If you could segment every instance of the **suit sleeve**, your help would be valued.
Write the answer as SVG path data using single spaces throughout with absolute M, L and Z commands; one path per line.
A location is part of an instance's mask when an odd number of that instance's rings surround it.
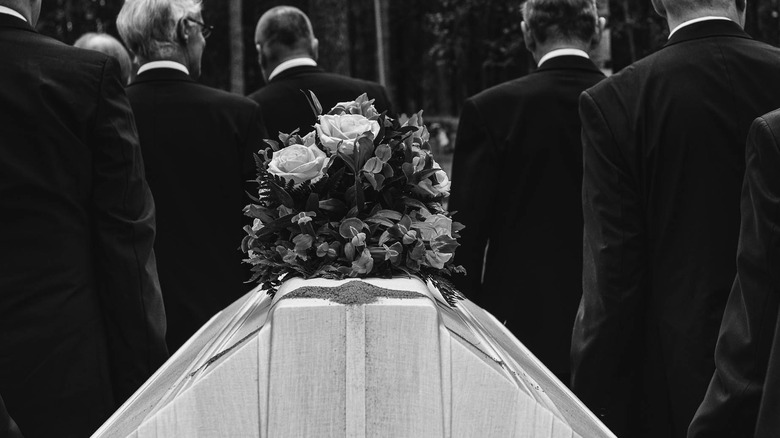
M 93 191 L 91 203 L 93 213 L 97 287 L 99 292 L 107 326 L 112 379 L 116 401 L 121 402 L 133 393 L 168 357 L 165 341 L 166 320 L 157 274 L 153 246 L 155 235 L 155 211 L 152 196 L 145 179 L 143 163 L 133 115 L 119 78 L 119 69 L 115 60 L 108 58 L 104 68 L 95 123 L 90 143 L 93 153 Z
M 705 397 L 689 429 L 689 438 L 753 436 L 763 392 L 772 343 L 780 340 L 776 336 L 780 288 L 778 268 L 780 264 L 780 166 L 780 152 L 777 139 L 764 118 L 755 120 L 749 133 L 746 151 L 746 172 L 742 190 L 741 209 L 742 217 L 737 256 L 737 275 L 725 311 L 715 352 L 716 369 Z M 776 403 L 771 410 L 771 416 L 777 417 L 780 407 Z M 777 393 L 777 386 L 769 390 Z M 771 372 L 778 373 L 775 367 Z
M 244 183 L 244 190 L 256 197 L 258 186 L 254 181 L 257 176 L 257 171 L 255 157 L 256 154 L 266 147 L 264 139 L 269 137 L 264 122 L 261 109 L 253 100 L 252 114 L 248 121 L 242 144 L 242 176 Z
M 630 406 L 631 394 L 638 385 L 637 376 L 632 371 L 641 365 L 635 349 L 639 336 L 646 281 L 645 231 L 642 208 L 635 178 L 600 108 L 587 91 L 580 97 L 580 115 L 582 120 L 583 160 L 583 184 L 582 193 L 584 228 L 583 245 L 583 293 L 574 326 L 571 351 L 572 369 L 572 389 L 589 408 L 619 436 L 623 436 L 630 410 L 639 408 Z
M 3 400 L 0 395 L 0 438 L 23 438 L 23 436 L 18 428 L 18 427 L 7 411 Z
M 455 153 L 453 160 L 452 183 L 448 209 L 456 213 L 454 219 L 467 227 L 460 232 L 459 246 L 455 254 L 455 263 L 464 267 L 467 271 L 466 275 L 455 274 L 452 279 L 458 289 L 474 302 L 480 305 L 482 290 L 481 279 L 485 250 L 488 243 L 493 204 L 492 194 L 496 193 L 496 170 L 500 166 L 495 146 L 480 117 L 476 104 L 470 99 L 465 102 L 461 115 L 457 132 Z

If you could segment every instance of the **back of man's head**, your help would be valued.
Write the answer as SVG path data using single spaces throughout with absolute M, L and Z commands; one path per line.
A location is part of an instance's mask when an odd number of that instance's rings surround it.
M 261 16 L 256 27 L 255 40 L 262 58 L 261 62 L 267 65 L 277 64 L 287 58 L 295 55 L 302 56 L 309 56 L 316 59 L 315 40 L 310 20 L 300 9 L 290 6 L 279 6 L 269 10 Z
M 523 18 L 528 29 L 538 43 L 542 44 L 552 41 L 590 43 L 596 34 L 598 27 L 598 15 L 595 0 L 527 0 L 523 5 L 522 10 Z
M 117 18 L 117 28 L 121 37 L 130 51 L 143 62 L 168 59 L 180 49 L 179 22 L 187 17 L 199 14 L 202 8 L 200 0 L 126 0 Z
M 730 15 L 730 12 L 744 13 L 746 6 L 746 0 L 652 0 L 654 7 L 659 14 L 664 17 L 671 20 L 678 21 L 713 15 Z

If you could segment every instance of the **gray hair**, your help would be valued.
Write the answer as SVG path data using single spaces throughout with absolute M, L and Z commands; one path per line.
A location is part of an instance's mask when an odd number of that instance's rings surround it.
M 117 39 L 110 35 L 103 33 L 99 33 L 89 32 L 78 38 L 74 44 L 75 47 L 97 51 L 113 57 L 119 62 L 123 84 L 127 84 L 130 76 L 132 66 L 131 61 L 126 49 Z
M 598 24 L 598 10 L 595 0 L 527 0 L 523 5 L 522 9 L 523 19 L 537 41 L 543 43 L 548 39 L 561 39 L 567 41 L 577 41 L 590 42 L 596 32 Z
M 130 51 L 144 61 L 167 59 L 178 50 L 177 35 L 177 25 L 183 19 L 189 16 L 199 14 L 202 8 L 201 0 L 126 0 L 118 15 L 116 24 L 120 35 Z

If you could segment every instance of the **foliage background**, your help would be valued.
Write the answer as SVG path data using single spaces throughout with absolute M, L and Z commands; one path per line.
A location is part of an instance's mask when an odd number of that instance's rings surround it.
M 263 85 L 253 41 L 255 23 L 262 13 L 273 6 L 289 4 L 299 7 L 311 17 L 320 45 L 320 63 L 326 70 L 376 81 L 381 79 L 378 55 L 383 57 L 385 84 L 398 111 L 409 114 L 423 107 L 431 120 L 453 125 L 464 99 L 490 86 L 525 74 L 534 69 L 533 60 L 524 47 L 520 30 L 520 1 L 479 0 L 204 0 L 204 20 L 216 27 L 204 54 L 201 82 L 211 86 L 246 94 Z M 653 12 L 650 0 L 599 0 L 600 13 L 608 18 L 609 31 L 598 61 L 606 71 L 616 71 L 660 48 L 668 33 L 665 22 Z M 124 0 L 47 0 L 43 5 L 38 30 L 70 44 L 87 31 L 101 31 L 117 36 L 114 20 Z M 746 29 L 753 37 L 780 46 L 780 0 L 752 0 L 747 3 L 749 8 Z M 377 35 L 376 7 L 383 32 L 381 40 Z M 377 52 L 380 45 L 385 48 L 382 55 Z M 243 36 L 232 39 L 230 34 Z

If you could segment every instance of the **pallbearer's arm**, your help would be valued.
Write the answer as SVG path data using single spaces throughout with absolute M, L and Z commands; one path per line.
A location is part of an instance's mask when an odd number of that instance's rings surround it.
M 263 139 L 271 139 L 267 132 L 261 110 L 258 104 L 252 101 L 252 106 L 251 115 L 244 125 L 245 131 L 242 136 L 242 173 L 245 191 L 257 197 L 258 185 L 253 182 L 257 176 L 257 171 L 255 159 L 255 154 L 268 147 Z M 276 136 L 272 139 L 276 140 Z
M 121 402 L 135 391 L 168 357 L 165 341 L 166 321 L 153 250 L 155 234 L 155 213 L 153 199 L 145 179 L 143 162 L 132 112 L 119 79 L 119 69 L 115 60 L 108 58 L 104 69 L 95 124 L 90 141 L 93 154 L 93 179 L 92 208 L 97 285 L 109 336 L 108 345 L 111 356 L 112 380 L 117 401 Z
M 501 209 L 501 205 L 495 205 L 499 167 L 499 160 L 491 134 L 488 130 L 474 101 L 470 99 L 465 102 L 459 121 L 451 179 L 452 183 L 448 207 L 449 211 L 457 211 L 454 220 L 466 226 L 460 233 L 460 244 L 455 253 L 455 263 L 464 266 L 468 272 L 466 276 L 456 274 L 452 277 L 457 287 L 473 301 L 480 304 L 481 278 L 485 248 L 487 244 L 492 221 L 496 221 L 495 212 Z M 502 291 L 491 291 L 498 294 Z
M 780 128 L 780 112 L 766 115 L 770 123 L 764 118 L 757 118 L 751 127 L 746 148 L 746 170 L 741 199 L 741 225 L 737 258 L 737 275 L 724 314 L 715 354 L 716 370 L 706 395 L 689 429 L 689 438 L 753 436 L 767 371 L 771 347 L 776 334 L 778 311 L 780 303 L 780 200 L 780 150 L 774 129 Z M 774 417 L 779 414 L 775 405 Z
M 614 137 L 612 129 L 597 103 L 586 90 L 580 97 L 580 113 L 583 129 L 583 212 L 584 224 L 583 257 L 583 294 L 574 325 L 571 354 L 572 364 L 572 388 L 585 404 L 618 436 L 622 436 L 630 409 L 629 400 L 638 383 L 636 372 L 642 365 L 635 352 L 637 344 L 642 342 L 641 328 L 647 280 L 644 215 L 635 177 L 621 148 Z

